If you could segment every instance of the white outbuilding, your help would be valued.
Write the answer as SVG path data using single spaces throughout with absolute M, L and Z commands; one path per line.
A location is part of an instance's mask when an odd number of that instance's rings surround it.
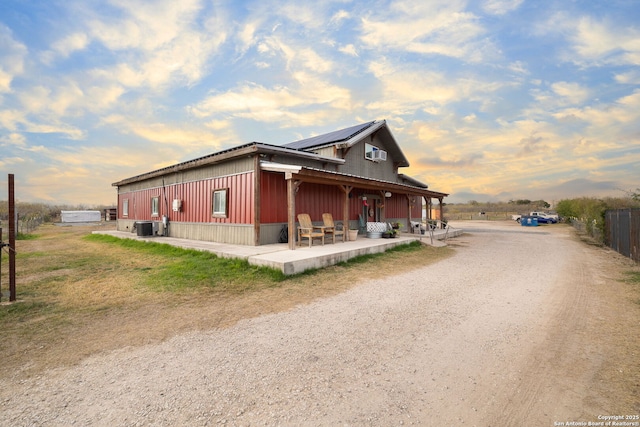
M 100 211 L 61 211 L 61 223 L 79 223 L 96 222 L 100 222 L 102 218 L 102 215 Z

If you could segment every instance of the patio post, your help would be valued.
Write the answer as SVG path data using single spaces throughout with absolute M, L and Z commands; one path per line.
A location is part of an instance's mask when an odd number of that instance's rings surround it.
M 287 182 L 288 216 L 288 246 L 290 250 L 295 250 L 296 238 L 297 234 L 295 228 L 295 215 L 296 211 L 295 204 L 295 196 L 297 192 L 299 186 L 301 182 L 299 181 L 294 181 L 291 173 L 286 173 L 285 178 Z
M 349 215 L 350 207 L 349 196 L 353 188 L 353 186 L 344 185 L 339 186 L 344 193 L 343 214 L 343 229 L 345 241 L 349 241 L 349 234 L 348 232 L 350 228 L 349 225 Z

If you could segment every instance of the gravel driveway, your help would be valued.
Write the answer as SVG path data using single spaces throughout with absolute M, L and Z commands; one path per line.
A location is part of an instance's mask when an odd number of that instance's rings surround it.
M 468 232 L 451 242 L 458 253 L 444 261 L 387 279 L 363 283 L 342 294 L 299 307 L 291 311 L 243 321 L 227 329 L 185 334 L 158 345 L 123 350 L 89 358 L 76 367 L 54 370 L 18 383 L 0 384 L 0 424 L 45 426 L 92 425 L 104 426 L 249 425 L 406 425 L 551 426 L 557 421 L 596 421 L 597 414 L 615 411 L 604 392 L 592 389 L 594 377 L 601 369 L 604 356 L 585 344 L 585 333 L 591 328 L 589 313 L 601 308 L 590 287 L 607 280 L 601 274 L 607 255 L 604 250 L 583 245 L 565 226 L 522 227 L 509 223 L 472 222 L 460 224 Z

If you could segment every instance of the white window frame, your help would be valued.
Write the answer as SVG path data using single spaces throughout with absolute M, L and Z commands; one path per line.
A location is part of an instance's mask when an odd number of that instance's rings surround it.
M 378 147 L 371 144 L 365 143 L 365 150 L 364 157 L 368 160 L 376 162 L 382 161 L 386 161 L 387 157 L 386 151 L 382 150 Z
M 123 199 L 122 214 L 124 217 L 128 217 L 129 213 L 129 199 Z
M 159 197 L 157 196 L 151 198 L 151 215 L 152 217 L 156 217 L 159 216 Z
M 229 188 L 221 188 L 213 190 L 212 197 L 212 216 L 218 218 L 227 218 L 228 216 L 229 199 L 228 194 Z

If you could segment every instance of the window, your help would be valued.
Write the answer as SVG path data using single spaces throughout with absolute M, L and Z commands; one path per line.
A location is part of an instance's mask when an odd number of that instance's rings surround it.
M 123 216 L 128 216 L 129 204 L 129 199 L 124 199 L 123 201 L 123 205 L 122 212 Z
M 159 214 L 159 197 L 153 197 L 151 200 L 151 215 L 154 216 L 158 216 Z
M 386 162 L 387 156 L 387 151 L 382 150 L 377 147 L 367 143 L 365 143 L 365 158 L 373 161 L 377 162 L 381 160 Z
M 228 210 L 228 202 L 227 204 L 228 196 L 227 198 L 228 189 L 217 189 L 219 190 L 214 190 L 213 195 L 213 217 L 227 218 Z

